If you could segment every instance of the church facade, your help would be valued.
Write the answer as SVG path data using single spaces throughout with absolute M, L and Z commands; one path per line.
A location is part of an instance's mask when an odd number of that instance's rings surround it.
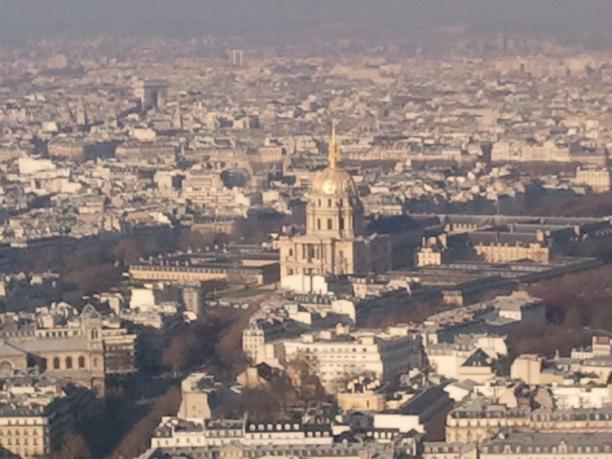
M 127 333 L 126 329 L 118 327 L 108 328 L 99 313 L 90 305 L 86 305 L 81 313 L 72 324 L 64 324 L 47 327 L 24 327 L 25 329 L 3 334 L 0 338 L 0 376 L 9 376 L 19 372 L 26 372 L 36 367 L 41 375 L 55 378 L 90 388 L 100 395 L 104 395 L 106 376 L 136 372 L 135 357 L 136 335 Z
M 364 235 L 364 210 L 353 177 L 340 165 L 340 152 L 336 141 L 335 130 L 333 130 L 328 151 L 328 167 L 315 175 L 309 194 L 306 213 L 306 234 L 283 238 L 279 241 L 281 268 L 281 280 L 289 276 L 312 275 L 362 275 L 385 272 L 391 269 L 391 242 L 389 237 L 381 235 Z

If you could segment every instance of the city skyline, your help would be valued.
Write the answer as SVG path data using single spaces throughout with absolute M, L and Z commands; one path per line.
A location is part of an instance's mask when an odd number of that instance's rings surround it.
M 156 0 L 109 0 L 103 3 L 94 1 L 58 0 L 42 3 L 31 1 L 6 0 L 3 4 L 3 14 L 0 20 L 0 39 L 8 43 L 47 38 L 72 38 L 95 35 L 185 37 L 213 35 L 290 40 L 315 31 L 329 37 L 340 36 L 350 37 L 351 33 L 362 34 L 366 39 L 389 40 L 405 34 L 410 38 L 418 38 L 412 32 L 439 27 L 465 26 L 477 34 L 489 35 L 499 32 L 510 34 L 547 35 L 561 40 L 566 43 L 589 46 L 610 45 L 610 35 L 606 21 L 612 14 L 612 5 L 604 0 L 588 0 L 585 4 L 567 0 L 540 0 L 535 2 L 526 0 L 468 0 L 460 2 L 441 0 L 426 2 L 387 0 L 375 4 L 367 0 L 305 1 L 300 0 L 218 1 L 180 0 L 177 4 Z
M 3 1 L 0 5 L 0 456 L 28 459 L 262 459 L 270 457 L 312 459 L 391 459 L 612 458 L 612 65 L 611 2 L 552 0 L 379 1 L 350 0 Z

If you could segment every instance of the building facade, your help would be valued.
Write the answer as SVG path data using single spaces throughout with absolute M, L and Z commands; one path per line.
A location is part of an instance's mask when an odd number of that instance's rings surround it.
M 500 405 L 479 405 L 474 402 L 467 405 L 458 407 L 452 410 L 447 417 L 446 428 L 446 440 L 452 442 L 470 443 L 485 440 L 505 429 L 510 429 L 522 432 L 542 431 L 547 432 L 606 433 L 610 435 L 612 431 L 612 412 L 610 408 L 594 409 L 548 410 L 543 408 L 532 410 L 527 407 L 522 407 L 510 409 Z
M 0 341 L 0 370 L 5 374 L 11 374 L 16 371 L 26 372 L 28 368 L 37 367 L 42 374 L 58 378 L 91 388 L 100 394 L 104 393 L 106 376 L 112 374 L 122 374 L 135 372 L 135 358 L 136 336 L 119 327 L 107 328 L 100 315 L 91 305 L 86 305 L 74 324 L 46 327 L 33 328 L 11 334 L 5 334 L 4 339 Z
M 281 279 L 295 275 L 334 274 L 361 274 L 386 272 L 390 269 L 391 252 L 390 239 L 385 236 L 364 234 L 364 211 L 355 182 L 349 173 L 341 167 L 339 149 L 336 143 L 335 133 L 333 130 L 328 153 L 328 167 L 315 175 L 308 197 L 305 234 L 281 239 L 279 243 L 281 260 Z
M 421 364 L 421 344 L 419 338 L 403 327 L 396 327 L 385 332 L 380 331 L 357 334 L 338 334 L 327 331 L 316 334 L 303 334 L 300 338 L 283 340 L 280 360 L 289 363 L 293 361 L 305 361 L 319 378 L 324 388 L 331 392 L 335 392 L 339 384 L 348 379 L 362 375 L 371 376 L 381 381 L 387 381 Z

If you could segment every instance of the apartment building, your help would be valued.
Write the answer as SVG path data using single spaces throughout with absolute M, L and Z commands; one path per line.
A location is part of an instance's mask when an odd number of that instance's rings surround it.
M 303 360 L 308 363 L 320 379 L 323 386 L 329 391 L 335 391 L 339 384 L 353 377 L 366 374 L 385 382 L 416 366 L 420 366 L 422 353 L 420 339 L 406 327 L 392 327 L 383 332 L 372 330 L 353 332 L 341 331 L 327 331 L 304 334 L 300 338 L 283 340 L 281 361 Z

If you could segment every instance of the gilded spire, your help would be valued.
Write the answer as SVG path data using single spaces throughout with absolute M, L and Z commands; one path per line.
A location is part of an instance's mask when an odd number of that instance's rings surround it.
M 333 121 L 332 124 L 331 136 L 329 145 L 328 150 L 328 159 L 329 167 L 333 169 L 337 168 L 340 162 L 340 152 L 337 144 L 335 126 L 335 121 Z

